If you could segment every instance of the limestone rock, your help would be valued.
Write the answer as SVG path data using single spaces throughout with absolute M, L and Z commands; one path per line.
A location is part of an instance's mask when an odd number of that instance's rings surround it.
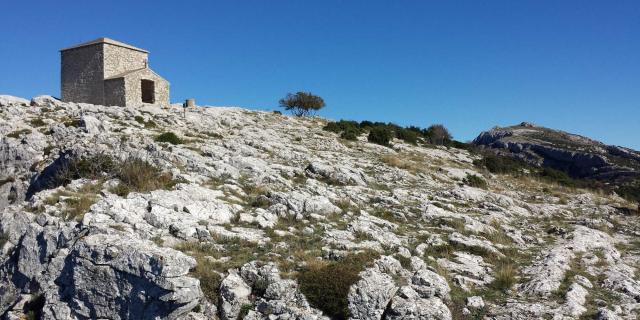
M 220 288 L 220 306 L 221 318 L 224 320 L 233 320 L 237 319 L 243 306 L 250 303 L 249 297 L 251 293 L 251 287 L 247 284 L 244 281 L 240 276 L 234 273 L 230 273 L 221 283 Z

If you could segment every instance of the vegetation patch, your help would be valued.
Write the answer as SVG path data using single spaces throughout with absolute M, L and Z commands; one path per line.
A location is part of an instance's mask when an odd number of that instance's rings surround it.
M 123 161 L 119 161 L 106 154 L 98 154 L 93 156 L 84 158 L 80 157 L 71 159 L 67 162 L 59 169 L 51 180 L 49 187 L 53 188 L 66 185 L 73 180 L 83 178 L 102 181 L 112 178 L 117 178 L 121 181 L 119 185 L 111 188 L 111 192 L 125 197 L 130 191 L 147 192 L 160 189 L 170 189 L 180 182 L 172 177 L 171 173 L 164 172 L 159 168 L 140 158 L 131 156 Z
M 208 266 L 220 272 L 225 272 L 229 269 L 235 268 L 239 268 L 246 263 L 253 260 L 257 260 L 263 257 L 272 251 L 270 244 L 259 245 L 254 242 L 250 242 L 239 238 L 223 237 L 214 237 L 215 245 L 212 243 L 190 242 L 183 242 L 174 248 L 186 253 L 196 258 L 202 258 L 209 257 L 209 262 Z M 225 257 L 230 259 L 220 259 Z
M 349 288 L 359 280 L 359 273 L 365 269 L 372 262 L 379 257 L 378 253 L 366 251 L 368 252 L 351 255 L 339 261 L 334 261 L 328 262 L 316 260 L 310 261 L 307 265 L 305 269 L 298 274 L 298 282 L 300 285 L 300 289 L 311 305 L 323 311 L 325 314 L 333 319 L 348 319 L 350 315 L 348 308 L 348 303 L 347 299 Z
M 481 177 L 477 175 L 471 174 L 467 174 L 463 181 L 464 184 L 469 186 L 484 189 L 488 188 L 487 187 L 487 182 Z
M 180 181 L 173 179 L 171 173 L 165 172 L 140 158 L 134 157 L 130 157 L 120 164 L 116 174 L 118 179 L 132 191 L 143 192 L 147 192 L 160 189 L 171 189 Z
M 156 136 L 155 141 L 158 142 L 164 142 L 169 143 L 175 145 L 182 144 L 185 142 L 174 133 L 172 132 L 166 132 Z
M 477 167 L 482 168 L 486 168 L 489 172 L 499 174 L 516 174 L 523 173 L 525 169 L 531 169 L 531 166 L 525 162 L 521 160 L 510 157 L 505 156 L 501 156 L 491 153 L 487 153 L 480 159 L 473 160 L 473 164 Z
M 77 128 L 82 126 L 82 122 L 81 120 L 76 118 L 77 119 L 69 119 L 63 122 L 63 125 L 66 127 L 75 127 Z
M 145 121 L 143 116 L 135 116 L 134 119 L 137 122 L 143 125 L 144 127 L 149 129 L 158 127 L 157 126 L 157 125 L 153 120 Z
M 634 184 L 624 185 L 617 188 L 615 192 L 620 196 L 627 199 L 628 200 L 640 203 L 640 181 L 636 181 Z
M 32 126 L 37 127 L 41 127 L 46 125 L 46 123 L 42 120 L 44 119 L 39 118 L 35 118 L 29 121 L 29 122 Z
M 18 139 L 21 135 L 26 134 L 30 134 L 32 131 L 29 129 L 20 129 L 7 134 L 7 137 Z
M 390 146 L 390 142 L 393 137 L 393 132 L 388 129 L 384 127 L 376 127 L 371 129 L 367 138 L 368 141 L 377 144 L 384 146 Z
M 517 281 L 518 270 L 516 265 L 511 259 L 505 258 L 497 261 L 494 265 L 494 274 L 495 280 L 488 286 L 491 288 L 505 293 L 508 292 Z
M 203 257 L 196 257 L 197 266 L 190 272 L 192 276 L 200 280 L 200 286 L 203 293 L 205 297 L 212 303 L 217 304 L 219 299 L 219 290 L 222 279 L 221 275 L 216 271 L 215 267 L 211 261 Z
M 110 192 L 115 194 L 121 197 L 126 197 L 130 192 L 131 191 L 128 185 L 123 183 L 118 183 L 117 185 L 109 189 Z

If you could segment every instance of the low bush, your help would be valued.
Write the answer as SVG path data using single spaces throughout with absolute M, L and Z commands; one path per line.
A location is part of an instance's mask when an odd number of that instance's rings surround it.
M 20 129 L 22 130 L 17 130 L 10 133 L 6 135 L 7 137 L 19 139 L 22 134 L 30 134 L 32 131 L 29 129 Z
M 134 119 L 137 122 L 143 125 L 144 125 L 145 128 L 153 128 L 157 127 L 156 123 L 153 121 L 151 120 L 147 121 L 146 122 L 142 116 L 135 116 Z
M 311 305 L 323 311 L 325 314 L 333 319 L 349 319 L 349 314 L 347 297 L 351 286 L 359 280 L 359 273 L 365 269 L 367 265 L 376 259 L 380 255 L 374 252 L 365 252 L 348 256 L 342 260 L 329 262 L 317 261 L 310 261 L 307 265 L 305 269 L 298 274 L 298 283 L 300 283 L 300 289 Z
M 400 128 L 395 131 L 396 135 L 397 138 L 402 140 L 408 143 L 415 144 L 417 144 L 418 138 L 418 134 L 416 131 L 409 129 L 404 128 Z
M 385 146 L 390 146 L 390 142 L 393 137 L 393 132 L 387 128 L 385 127 L 375 127 L 371 129 L 367 138 L 369 142 L 370 142 Z
M 115 161 L 111 156 L 104 154 L 98 154 L 85 158 L 79 157 L 71 159 L 62 166 L 56 173 L 51 182 L 51 186 L 52 188 L 67 184 L 76 179 L 85 178 L 95 180 L 107 176 L 113 176 L 117 169 L 117 165 Z
M 45 126 L 47 124 L 40 118 L 36 118 L 29 121 L 32 126 L 37 127 Z
M 126 197 L 130 192 L 131 191 L 128 185 L 127 185 L 123 183 L 118 183 L 116 186 L 112 187 L 109 191 L 117 195 L 122 197 Z
M 160 189 L 171 189 L 178 181 L 174 180 L 171 173 L 165 172 L 140 158 L 130 157 L 120 164 L 117 173 L 117 177 L 132 191 L 147 192 Z
M 73 180 L 84 178 L 93 180 L 117 178 L 122 182 L 110 190 L 121 196 L 126 196 L 130 191 L 147 192 L 159 189 L 169 189 L 178 183 L 169 172 L 164 172 L 159 168 L 140 158 L 134 157 L 129 157 L 123 161 L 119 161 L 106 154 L 98 154 L 93 156 L 84 158 L 80 157 L 70 159 L 56 171 L 49 184 L 48 188 L 53 188 L 66 185 Z
M 348 129 L 348 130 L 343 131 L 340 137 L 343 139 L 348 140 L 354 141 L 357 140 L 358 136 L 360 135 L 360 131 L 352 129 Z
M 63 123 L 65 127 L 77 127 L 75 128 L 81 127 L 82 123 L 83 122 L 79 119 L 69 119 L 63 122 Z
M 169 143 L 174 145 L 183 144 L 183 140 L 178 137 L 175 133 L 171 132 L 166 132 L 159 135 L 155 138 L 155 141 L 160 142 L 164 142 Z
M 525 162 L 521 160 L 506 156 L 501 156 L 493 154 L 485 154 L 482 159 L 474 160 L 473 163 L 476 167 L 485 168 L 491 173 L 504 174 L 508 174 L 521 173 L 525 169 L 530 169 L 530 166 Z
M 327 123 L 323 129 L 323 130 L 338 133 L 349 130 L 360 132 L 360 128 L 358 123 L 354 121 L 344 120 L 339 120 L 341 121 L 331 122 Z
M 634 184 L 625 185 L 618 187 L 615 191 L 618 195 L 630 201 L 634 201 L 640 203 L 640 181 L 636 181 L 636 183 Z
M 487 182 L 481 177 L 476 175 L 468 174 L 467 174 L 463 181 L 464 184 L 473 187 L 485 189 L 487 186 Z

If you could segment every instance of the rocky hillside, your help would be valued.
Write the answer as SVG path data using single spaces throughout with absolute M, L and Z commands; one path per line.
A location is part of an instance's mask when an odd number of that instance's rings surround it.
M 609 145 L 581 136 L 561 131 L 537 126 L 526 122 L 519 125 L 503 128 L 498 127 L 481 133 L 472 143 L 495 149 L 502 153 L 519 158 L 537 166 L 544 166 L 567 172 L 571 177 L 595 179 L 618 183 L 625 183 L 640 177 L 640 152 L 631 149 Z
M 192 109 L 183 117 L 181 108 L 125 108 L 66 103 L 44 96 L 28 100 L 0 95 L 0 315 L 7 319 L 324 319 L 636 319 L 640 309 L 640 218 L 627 201 L 615 195 L 566 187 L 523 175 L 493 175 L 472 165 L 479 156 L 460 149 L 393 141 L 392 148 L 369 143 L 363 134 L 355 141 L 341 140 L 337 134 L 322 130 L 327 120 L 316 118 L 294 118 L 271 113 L 219 107 Z M 508 140 L 487 134 L 478 139 L 488 144 Z

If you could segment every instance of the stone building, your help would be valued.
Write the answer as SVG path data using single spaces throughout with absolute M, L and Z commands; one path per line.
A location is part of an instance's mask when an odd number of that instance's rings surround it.
M 95 40 L 84 43 L 60 50 L 61 54 L 61 100 L 67 102 L 80 102 L 100 105 L 137 106 L 148 104 L 169 106 L 169 83 L 149 68 L 148 63 L 148 51 L 120 42 L 106 38 L 100 38 Z

